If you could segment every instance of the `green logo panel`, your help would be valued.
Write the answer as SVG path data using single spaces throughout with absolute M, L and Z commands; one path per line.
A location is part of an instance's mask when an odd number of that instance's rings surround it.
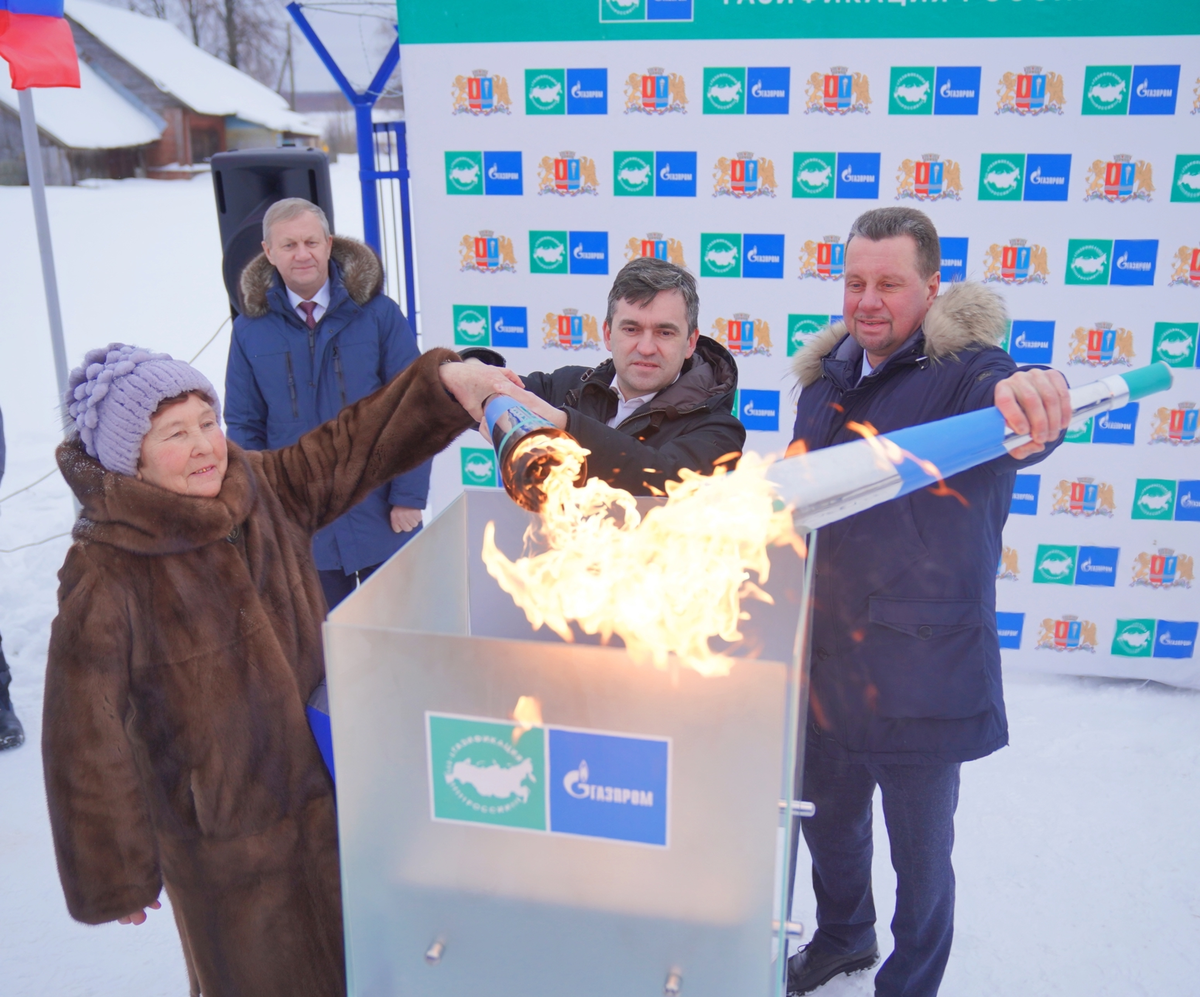
M 509 722 L 467 719 L 428 713 L 427 718 L 429 775 L 434 819 L 460 821 L 546 831 L 546 775 L 544 730 L 538 727 L 523 731 L 515 743 L 513 734 L 521 729 Z
M 600 0 L 600 22 L 621 21 L 644 21 L 646 17 L 646 0 Z
M 745 110 L 745 67 L 705 67 L 703 73 L 703 114 L 742 114 Z
M 1122 66 L 1087 66 L 1085 73 L 1081 114 L 1086 115 L 1125 115 L 1128 111 L 1132 73 L 1132 65 Z
M 568 274 L 568 241 L 566 231 L 531 230 L 529 234 L 530 252 L 530 273 L 553 274 Z
M 1091 443 L 1093 432 L 1093 418 L 1088 418 L 1085 422 L 1068 430 L 1064 437 L 1064 443 Z
M 1070 239 L 1068 245 L 1065 283 L 1081 285 L 1108 285 L 1112 259 L 1112 240 Z
M 982 154 L 981 158 L 979 187 L 978 196 L 979 200 L 997 200 L 1020 201 L 1022 197 L 1025 169 L 1025 154 Z
M 1152 657 L 1154 635 L 1156 623 L 1155 619 L 1118 619 L 1111 647 L 1112 655 L 1135 657 Z
M 1033 579 L 1034 583 L 1073 585 L 1075 569 L 1077 557 L 1077 547 L 1073 546 L 1039 545 L 1036 553 Z
M 564 115 L 566 111 L 565 69 L 527 69 L 525 73 L 526 97 L 526 115 Z
M 788 336 L 787 355 L 792 356 L 799 352 L 813 336 L 818 334 L 829 325 L 831 316 L 818 314 L 788 314 Z
M 1011 337 L 1012 321 L 1008 320 L 1006 323 L 1006 329 L 1003 340 L 1000 345 L 1000 348 L 1007 352 L 1009 351 Z
M 1173 367 L 1191 367 L 1196 366 L 1198 333 L 1200 335 L 1200 324 L 1194 323 L 1156 322 L 1154 328 L 1151 362 L 1162 361 Z
M 613 155 L 614 196 L 654 196 L 654 153 L 650 151 L 616 151 Z
M 1177 481 L 1169 479 L 1137 479 L 1131 514 L 1132 519 L 1159 520 L 1172 521 L 1176 497 Z
M 494 450 L 483 448 L 465 448 L 460 449 L 461 469 L 461 481 L 464 486 L 487 487 L 496 487 L 496 466 Z
M 1200 155 L 1178 154 L 1176 158 L 1174 176 L 1172 185 L 1171 202 L 1200 202 Z
M 454 340 L 456 345 L 471 346 L 489 346 L 489 312 L 487 306 L 473 305 L 453 305 L 453 316 Z
M 934 66 L 924 67 L 891 67 L 888 115 L 929 115 L 933 114 L 935 73 Z
M 482 152 L 456 152 L 446 151 L 445 156 L 446 191 L 447 195 L 480 195 L 484 193 Z
M 792 198 L 834 198 L 836 183 L 836 152 L 796 152 L 793 157 Z
M 702 233 L 700 249 L 701 259 L 699 275 L 709 277 L 741 277 L 741 235 L 732 233 Z

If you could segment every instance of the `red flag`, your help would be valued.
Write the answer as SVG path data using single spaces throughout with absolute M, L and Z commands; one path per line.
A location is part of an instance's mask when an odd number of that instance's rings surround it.
M 80 80 L 78 61 L 71 29 L 63 16 L 62 0 L 0 0 L 0 56 L 8 62 L 12 86 L 18 90 L 34 87 L 80 87 Z

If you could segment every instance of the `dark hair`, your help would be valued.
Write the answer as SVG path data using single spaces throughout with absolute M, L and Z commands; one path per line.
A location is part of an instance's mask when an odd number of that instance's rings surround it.
M 899 207 L 884 207 L 868 211 L 861 215 L 853 222 L 847 240 L 847 246 L 857 235 L 874 242 L 906 235 L 914 241 L 916 248 L 916 264 L 922 278 L 928 278 L 940 271 L 941 263 L 940 241 L 935 227 L 927 215 L 913 208 Z
M 682 294 L 686 310 L 687 326 L 685 333 L 689 335 L 698 328 L 699 312 L 699 298 L 695 278 L 686 268 L 655 257 L 639 257 L 626 264 L 619 272 L 609 292 L 605 322 L 610 327 L 617 303 L 622 300 L 644 306 L 649 304 L 660 292 L 676 290 Z

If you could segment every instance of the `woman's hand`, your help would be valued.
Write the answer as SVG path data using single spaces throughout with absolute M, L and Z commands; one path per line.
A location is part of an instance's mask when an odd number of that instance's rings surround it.
M 506 369 L 482 364 L 478 361 L 443 363 L 439 368 L 439 376 L 444 386 L 477 422 L 483 419 L 482 405 L 489 396 L 515 386 L 522 387 L 522 383 L 516 374 Z
M 147 917 L 146 910 L 151 909 L 157 910 L 161 908 L 160 902 L 156 900 L 150 904 L 148 908 L 142 909 L 128 915 L 117 918 L 117 923 L 122 924 L 127 924 L 140 925 L 146 921 Z

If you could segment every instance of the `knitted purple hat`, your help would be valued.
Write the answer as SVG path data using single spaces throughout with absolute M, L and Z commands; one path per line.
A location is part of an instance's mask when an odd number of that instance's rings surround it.
M 136 474 L 143 439 L 151 426 L 151 418 L 161 401 L 194 390 L 202 392 L 211 401 L 219 421 L 220 403 L 216 392 L 205 376 L 188 364 L 167 355 L 120 343 L 87 352 L 83 365 L 74 369 L 69 376 L 67 399 L 68 413 L 87 452 L 109 470 L 132 476 Z

